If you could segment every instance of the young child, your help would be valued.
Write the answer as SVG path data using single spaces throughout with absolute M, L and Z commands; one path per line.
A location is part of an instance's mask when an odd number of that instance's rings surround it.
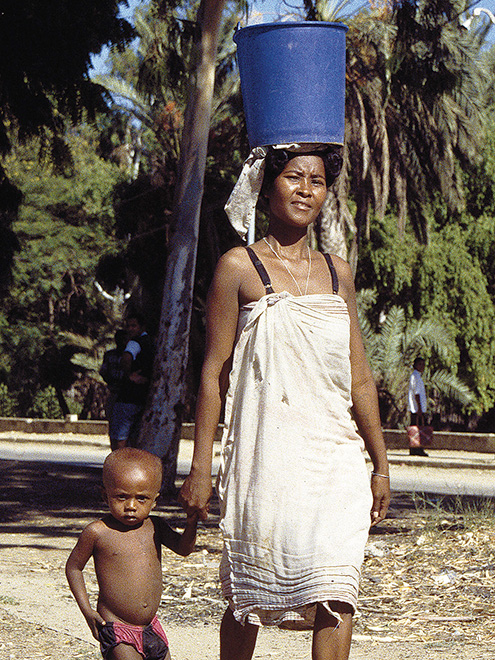
M 103 468 L 103 494 L 111 512 L 104 517 L 87 525 L 67 560 L 66 573 L 70 588 L 95 638 L 99 640 L 103 656 L 107 660 L 153 660 L 170 660 L 167 638 L 156 616 L 162 594 L 161 544 L 180 555 L 187 556 L 193 551 L 196 537 L 197 516 L 188 517 L 185 530 L 180 534 L 172 530 L 162 518 L 150 515 L 159 495 L 162 477 L 162 464 L 159 458 L 143 450 L 128 447 L 114 451 L 106 458 Z M 84 582 L 83 570 L 90 557 L 93 557 L 99 589 L 97 609 L 92 609 Z

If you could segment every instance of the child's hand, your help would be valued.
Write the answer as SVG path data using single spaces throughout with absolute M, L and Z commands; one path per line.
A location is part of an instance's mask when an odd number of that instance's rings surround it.
M 194 512 L 189 512 L 187 515 L 187 526 L 192 525 L 197 526 L 198 520 L 199 522 L 199 513 L 196 511 L 192 511 Z
M 99 632 L 102 627 L 106 622 L 97 611 L 91 610 L 89 614 L 85 616 L 86 620 L 94 638 L 99 641 Z

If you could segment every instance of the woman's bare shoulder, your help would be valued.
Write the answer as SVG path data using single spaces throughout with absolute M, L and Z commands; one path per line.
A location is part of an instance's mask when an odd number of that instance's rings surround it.
M 215 279 L 220 282 L 234 281 L 240 284 L 244 277 L 251 267 L 251 262 L 247 250 L 243 247 L 234 247 L 222 255 L 219 260 L 216 267 Z
M 346 279 L 350 278 L 353 281 L 353 277 L 352 270 L 348 262 L 339 256 L 335 255 L 336 254 L 332 254 L 328 256 L 330 256 L 339 277 Z
M 347 271 L 350 273 L 352 272 L 349 263 L 341 257 L 337 255 L 333 254 L 330 254 L 331 259 L 337 271 L 342 271 L 343 273 Z
M 355 295 L 354 282 L 354 277 L 349 263 L 339 256 L 332 254 L 330 256 L 336 270 L 339 282 L 339 293 L 347 300 L 348 294 Z
M 237 246 L 229 250 L 222 255 L 219 260 L 218 265 L 222 267 L 236 267 L 241 266 L 248 263 L 249 257 L 246 248 L 241 246 Z
M 235 297 L 236 302 L 243 279 L 249 266 L 249 257 L 245 249 L 241 247 L 234 247 L 222 255 L 218 261 L 210 289 L 210 301 L 217 298 L 222 300 L 227 294 L 227 297 Z

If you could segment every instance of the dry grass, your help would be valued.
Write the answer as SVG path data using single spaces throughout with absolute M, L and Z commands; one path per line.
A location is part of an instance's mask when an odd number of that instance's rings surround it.
M 358 613 L 355 618 L 355 635 L 388 641 L 419 643 L 438 648 L 462 640 L 465 645 L 495 642 L 494 620 L 495 614 L 495 531 L 494 502 L 489 500 L 395 496 L 389 518 L 373 531 L 368 544 L 363 569 Z M 160 615 L 165 622 L 218 622 L 225 606 L 219 590 L 218 571 L 222 541 L 216 527 L 201 530 L 198 541 L 199 550 L 185 561 L 168 554 L 164 558 L 165 590 Z
M 494 501 L 417 497 L 413 498 L 402 498 L 404 503 L 410 502 L 410 506 L 397 509 L 397 499 L 390 519 L 384 522 L 380 534 L 374 534 L 370 539 L 363 571 L 360 603 L 356 629 L 365 633 L 373 632 L 397 641 L 421 642 L 436 646 L 462 640 L 465 645 L 494 642 L 495 634 L 493 626 L 495 614 L 495 519 L 493 515 Z

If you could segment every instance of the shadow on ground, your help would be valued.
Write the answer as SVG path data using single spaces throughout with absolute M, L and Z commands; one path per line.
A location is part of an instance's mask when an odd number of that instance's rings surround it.
M 2 484 L 0 495 L 0 533 L 22 533 L 35 534 L 38 540 L 31 546 L 43 548 L 50 538 L 76 538 L 84 525 L 102 515 L 107 510 L 100 494 L 101 467 L 88 467 L 45 462 L 29 462 L 0 460 L 0 477 Z M 386 523 L 371 529 L 371 536 L 387 536 L 395 534 L 407 534 L 409 530 L 407 520 L 417 512 L 418 508 L 455 511 L 461 499 L 463 507 L 473 505 L 476 498 L 462 498 L 423 494 L 412 496 L 406 493 L 394 493 Z M 162 497 L 157 507 L 171 525 L 181 528 L 185 520 L 182 509 L 175 499 Z M 215 496 L 212 501 L 211 514 L 208 520 L 202 527 L 212 529 L 218 527 L 219 511 L 218 501 Z
M 101 468 L 84 467 L 42 462 L 0 461 L 0 477 L 2 484 L 0 492 L 0 534 L 9 533 L 32 533 L 40 537 L 40 544 L 33 543 L 32 547 L 44 548 L 42 539 L 62 537 L 76 538 L 85 524 L 101 516 L 107 510 L 100 494 L 101 476 Z M 177 501 L 161 497 L 156 510 L 165 515 L 169 524 L 180 528 L 184 523 L 184 515 Z M 215 497 L 212 503 L 212 514 L 206 526 L 215 527 L 218 523 L 218 502 Z M 5 543 L 0 543 L 0 547 L 6 547 Z

